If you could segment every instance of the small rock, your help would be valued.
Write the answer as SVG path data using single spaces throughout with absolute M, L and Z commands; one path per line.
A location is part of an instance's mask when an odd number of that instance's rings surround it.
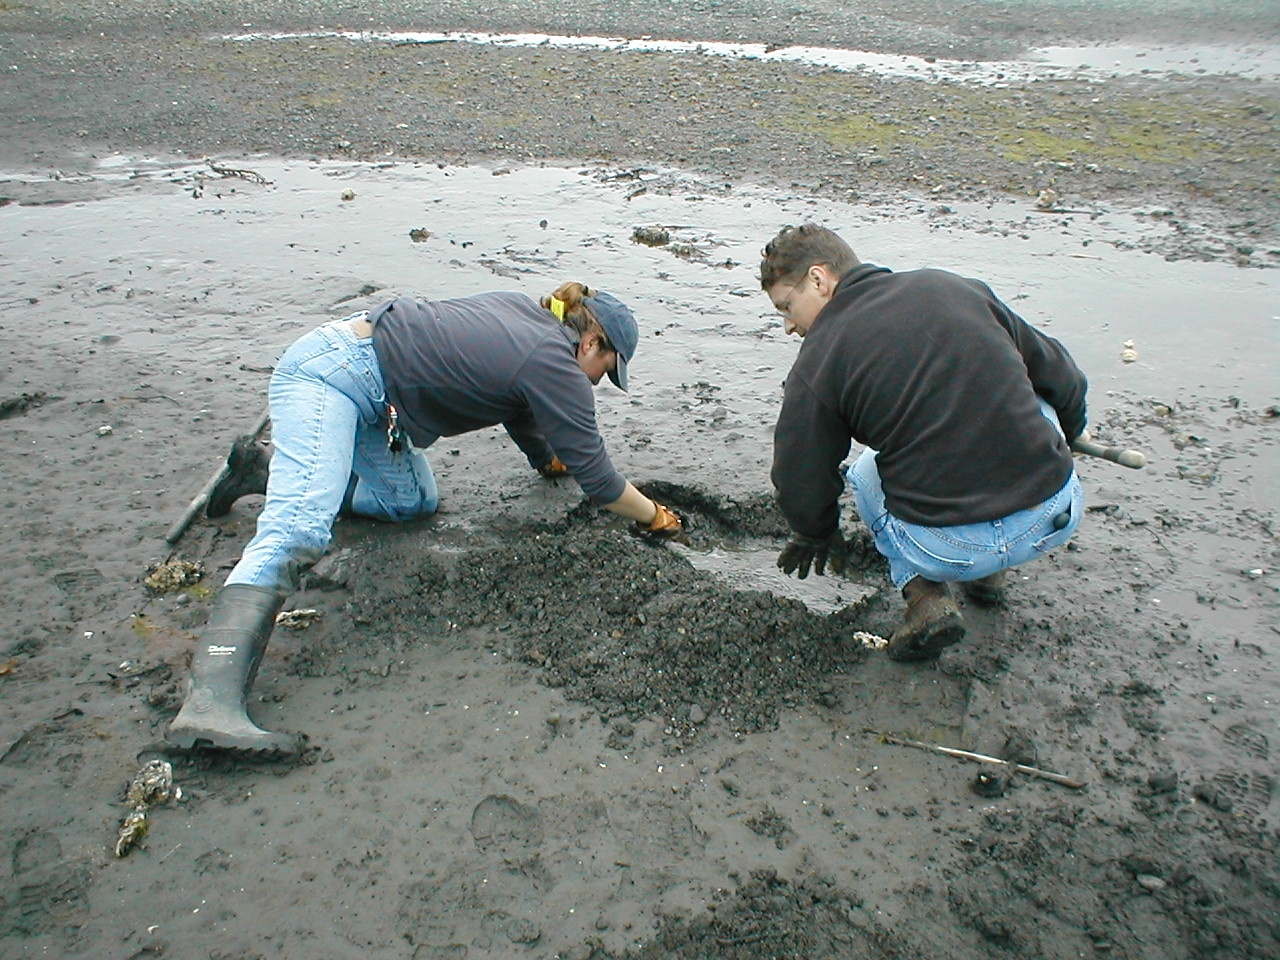
M 1153 774 L 1148 777 L 1147 785 L 1151 795 L 1156 795 L 1172 793 L 1177 790 L 1178 782 L 1177 772 L 1163 772 Z
M 663 246 L 670 242 L 669 232 L 661 226 L 638 226 L 633 229 L 632 240 L 652 247 Z
M 1007 779 L 1001 776 L 985 772 L 981 772 L 971 781 L 970 788 L 977 795 L 986 798 L 996 798 L 1004 795 L 1008 785 Z
M 1046 188 L 1040 192 L 1035 202 L 1036 209 L 1046 210 L 1055 208 L 1060 203 L 1060 196 L 1055 190 Z
M 314 565 L 303 577 L 303 584 L 307 589 L 330 590 L 345 588 L 349 582 L 354 556 L 354 552 L 346 548 L 335 553 L 327 555 Z
M 1192 792 L 1194 798 L 1208 805 L 1220 813 L 1228 814 L 1232 812 L 1234 808 L 1233 800 L 1222 791 L 1206 783 L 1202 783 L 1195 786 Z
M 1162 872 L 1159 864 L 1152 858 L 1141 853 L 1135 853 L 1121 861 L 1122 865 L 1132 874 L 1136 877 L 1142 875 L 1158 876 Z

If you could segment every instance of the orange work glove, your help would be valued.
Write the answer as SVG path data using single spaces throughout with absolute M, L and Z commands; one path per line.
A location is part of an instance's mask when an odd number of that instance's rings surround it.
M 563 462 L 554 454 L 550 462 L 538 468 L 538 472 L 545 478 L 553 479 L 568 476 L 570 472 Z
M 655 515 L 652 521 L 647 524 L 636 520 L 635 526 L 637 533 L 650 538 L 659 539 L 672 539 L 685 532 L 686 526 L 685 522 L 673 511 L 656 501 L 652 501 L 656 509 Z

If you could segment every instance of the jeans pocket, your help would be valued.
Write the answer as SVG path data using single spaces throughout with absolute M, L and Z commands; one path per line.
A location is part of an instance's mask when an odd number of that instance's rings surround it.
M 275 366 L 275 372 L 283 374 L 296 374 L 324 380 L 323 370 L 334 366 L 333 361 L 317 363 L 323 358 L 336 352 L 338 346 L 330 339 L 323 327 L 305 334 L 288 347 Z
M 1066 543 L 1073 534 L 1079 522 L 1073 516 L 1073 521 L 1069 521 L 1062 529 L 1054 529 L 1033 543 L 1033 549 L 1039 554 L 1044 554 Z
M 277 365 L 277 374 L 283 377 L 292 376 L 322 384 L 343 394 L 358 407 L 361 423 L 375 425 L 385 414 L 385 390 L 382 375 L 370 340 L 359 341 L 326 324 L 297 340 Z
M 940 538 L 927 538 L 929 542 L 922 542 L 922 538 L 915 536 L 900 523 L 891 522 L 888 528 L 906 562 L 917 571 L 928 579 L 944 582 L 960 579 L 974 566 L 973 557 L 963 555 L 962 551 L 951 549 L 949 544 Z
M 1049 530 L 1032 544 L 1037 554 L 1044 554 L 1066 543 L 1078 528 L 1083 514 L 1083 493 L 1078 479 L 1074 474 L 1055 498 L 1049 502 L 1043 522 L 1049 526 Z M 1064 514 L 1068 515 L 1064 524 L 1058 519 Z M 1062 524 L 1055 527 L 1055 522 Z

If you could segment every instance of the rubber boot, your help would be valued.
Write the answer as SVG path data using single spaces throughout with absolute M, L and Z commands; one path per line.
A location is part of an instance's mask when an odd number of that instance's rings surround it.
M 223 587 L 214 602 L 210 619 L 194 655 L 186 700 L 165 735 L 168 742 L 185 749 L 200 746 L 282 756 L 297 754 L 301 748 L 301 739 L 297 735 L 271 733 L 256 726 L 246 714 L 246 700 L 283 600 L 275 590 L 250 585 L 234 584 Z
M 252 435 L 243 435 L 235 441 L 227 458 L 228 472 L 211 491 L 205 511 L 207 517 L 213 518 L 227 515 L 236 500 L 245 495 L 266 493 L 270 458 L 260 442 Z
M 1005 589 L 1006 571 L 1002 570 L 986 577 L 961 583 L 962 590 L 969 599 L 980 606 L 995 606 L 1003 600 L 1005 595 Z
M 961 640 L 965 632 L 962 619 L 946 584 L 933 582 L 917 575 L 904 586 L 903 593 L 907 606 L 904 624 L 891 637 L 886 649 L 889 658 L 901 661 L 933 659 L 944 648 Z

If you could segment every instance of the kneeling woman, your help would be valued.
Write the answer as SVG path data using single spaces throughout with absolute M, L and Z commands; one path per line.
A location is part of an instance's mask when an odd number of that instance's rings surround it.
M 324 554 L 340 511 L 397 522 L 435 513 L 438 501 L 436 482 L 423 451 L 438 439 L 502 423 L 532 465 L 546 476 L 572 475 L 592 501 L 657 535 L 679 534 L 682 522 L 672 511 L 643 495 L 614 469 L 597 428 L 592 388 L 606 375 L 623 391 L 639 335 L 632 311 L 614 296 L 569 282 L 539 303 L 518 292 L 494 292 L 437 301 L 394 299 L 371 311 L 321 325 L 292 344 L 275 368 L 268 391 L 274 452 L 267 472 L 243 456 L 210 499 L 211 515 L 226 511 L 237 496 L 255 491 L 267 494 L 255 534 L 213 604 L 210 620 L 195 651 L 185 703 L 166 734 L 179 747 L 205 746 L 287 755 L 300 749 L 300 737 L 261 730 L 249 718 L 244 705 L 281 605 L 298 586 L 300 574 Z

